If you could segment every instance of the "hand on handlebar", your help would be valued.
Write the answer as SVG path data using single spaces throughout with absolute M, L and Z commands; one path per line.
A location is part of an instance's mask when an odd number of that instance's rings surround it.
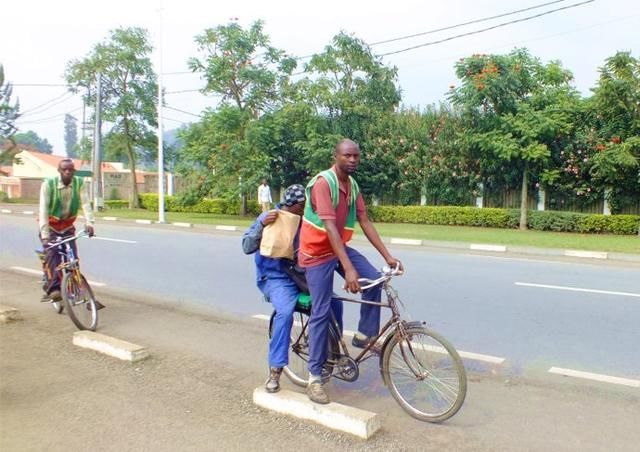
M 345 271 L 345 282 L 344 289 L 352 293 L 356 293 L 361 292 L 361 288 L 360 284 L 358 280 L 359 276 L 356 270 L 352 268 L 351 270 Z
M 404 268 L 402 262 L 395 258 L 391 257 L 385 261 L 390 268 L 385 272 L 393 273 L 392 274 L 396 275 L 400 275 L 404 273 Z

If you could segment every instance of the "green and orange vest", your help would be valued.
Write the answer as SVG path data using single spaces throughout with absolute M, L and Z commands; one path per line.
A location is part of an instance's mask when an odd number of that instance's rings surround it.
M 48 210 L 48 223 L 51 229 L 59 232 L 64 231 L 73 225 L 76 219 L 79 208 L 81 204 L 81 196 L 80 192 L 83 185 L 83 179 L 74 175 L 71 182 L 72 188 L 71 202 L 69 212 L 69 217 L 63 219 L 61 218 L 63 210 L 62 205 L 62 199 L 60 191 L 58 188 L 61 179 L 57 176 L 52 178 L 47 179 L 48 187 L 50 196 Z
M 312 179 L 305 188 L 307 203 L 306 201 L 301 229 L 300 240 L 300 252 L 309 257 L 317 258 L 329 255 L 334 253 L 323 222 L 318 215 L 313 209 L 311 199 L 311 191 L 318 178 L 321 177 L 325 179 L 329 185 L 333 207 L 337 208 L 339 200 L 339 182 L 336 174 L 332 168 L 321 172 Z M 346 244 L 352 237 L 357 215 L 356 210 L 356 202 L 359 192 L 359 188 L 354 178 L 349 176 L 350 186 L 351 184 L 350 196 L 348 200 L 349 205 L 349 209 L 344 230 L 340 231 L 343 242 Z

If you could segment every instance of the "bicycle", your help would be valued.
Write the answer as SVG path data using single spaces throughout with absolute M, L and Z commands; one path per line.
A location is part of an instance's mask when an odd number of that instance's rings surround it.
M 465 400 L 467 388 L 466 372 L 458 352 L 446 339 L 426 326 L 424 322 L 403 320 L 398 305 L 404 306 L 390 282 L 393 277 L 402 273 L 398 270 L 384 267 L 379 278 L 374 280 L 360 279 L 363 290 L 382 284 L 387 301 L 379 303 L 352 298 L 334 296 L 335 299 L 352 303 L 371 304 L 390 309 L 391 317 L 372 342 L 356 356 L 352 357 L 342 337 L 335 316 L 331 312 L 330 332 L 328 342 L 328 358 L 323 369 L 323 382 L 332 377 L 351 382 L 359 378 L 359 364 L 372 357 L 379 356 L 381 377 L 396 401 L 408 414 L 419 420 L 437 423 L 447 420 L 458 412 Z M 294 323 L 292 327 L 289 365 L 283 371 L 294 384 L 304 387 L 309 383 L 307 366 L 309 351 L 308 324 L 312 301 L 309 295 L 302 293 L 299 297 L 294 313 Z M 274 312 L 270 318 L 269 337 L 272 330 Z
M 78 329 L 95 331 L 98 324 L 98 309 L 96 300 L 92 290 L 86 278 L 81 274 L 78 260 L 70 243 L 83 236 L 89 236 L 84 230 L 77 234 L 65 239 L 58 238 L 57 241 L 49 243 L 47 247 L 42 250 L 36 250 L 44 269 L 46 252 L 50 249 L 55 248 L 61 257 L 61 264 L 54 270 L 60 272 L 61 285 L 60 290 L 64 305 L 58 300 L 51 300 L 51 304 L 57 313 L 62 313 L 65 307 L 71 320 Z M 48 284 L 47 272 L 43 270 L 43 290 Z

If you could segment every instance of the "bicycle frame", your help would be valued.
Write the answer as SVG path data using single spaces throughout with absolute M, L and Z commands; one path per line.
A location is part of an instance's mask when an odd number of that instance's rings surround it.
M 354 358 L 355 362 L 359 364 L 370 357 L 374 355 L 373 350 L 377 341 L 388 333 L 392 332 L 401 327 L 402 321 L 397 305 L 399 299 L 395 290 L 390 284 L 390 277 L 381 282 L 383 285 L 382 290 L 384 290 L 386 297 L 386 302 L 379 302 L 346 297 L 335 297 L 333 298 L 345 302 L 360 304 L 366 304 L 382 308 L 386 308 L 391 310 L 391 318 L 381 327 L 379 332 L 375 339 Z M 343 337 L 336 337 L 344 353 L 347 357 L 351 357 Z M 336 320 L 331 312 L 332 323 L 336 324 Z M 391 337 L 390 333 L 387 337 Z

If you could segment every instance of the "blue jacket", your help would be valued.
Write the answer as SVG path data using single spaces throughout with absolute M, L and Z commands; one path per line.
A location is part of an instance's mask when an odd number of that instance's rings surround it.
M 262 212 L 257 218 L 247 231 L 242 235 L 242 245 L 244 254 L 251 254 L 255 253 L 256 275 L 258 283 L 267 279 L 273 279 L 288 278 L 288 276 L 282 269 L 282 259 L 262 256 L 259 251 L 262 234 L 264 228 L 262 222 L 269 212 Z M 298 250 L 299 238 L 299 229 L 294 239 L 294 250 Z M 277 204 L 276 209 L 281 208 Z

